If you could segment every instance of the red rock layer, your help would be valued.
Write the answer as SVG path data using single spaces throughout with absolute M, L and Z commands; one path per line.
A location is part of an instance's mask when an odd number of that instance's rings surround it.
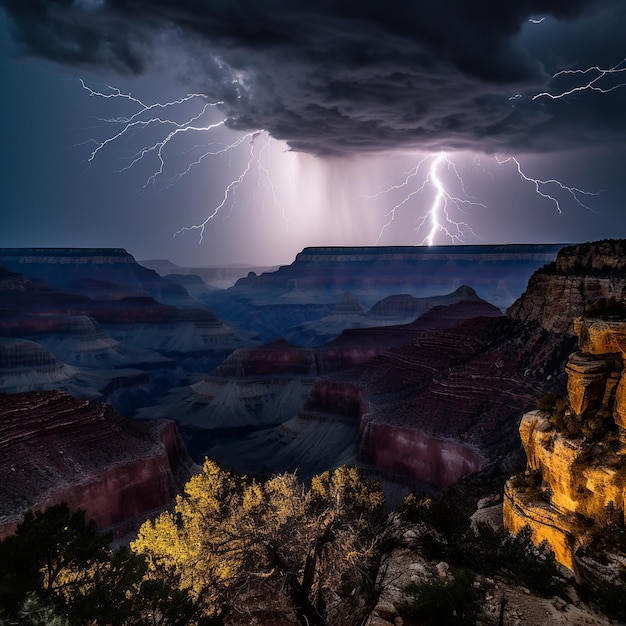
M 572 339 L 549 334 L 536 326 L 523 326 L 507 320 L 482 318 L 470 321 L 448 330 L 439 330 L 424 334 L 408 346 L 381 354 L 354 372 L 330 376 L 336 386 L 343 382 L 346 388 L 361 388 L 354 394 L 354 404 L 360 396 L 367 402 L 361 415 L 360 457 L 362 461 L 393 473 L 438 486 L 453 484 L 460 476 L 494 463 L 506 463 L 509 456 L 520 448 L 517 432 L 521 411 L 534 404 L 539 394 L 563 377 L 562 368 L 563 359 L 572 345 Z M 327 383 L 316 385 L 316 392 L 323 403 L 322 386 L 332 387 Z
M 123 418 L 107 405 L 76 399 L 61 391 L 12 394 L 0 394 L 0 474 L 2 478 L 0 497 L 0 537 L 13 531 L 22 514 L 30 508 L 41 509 L 65 500 L 74 509 L 81 508 L 102 528 L 114 527 L 118 534 L 124 534 L 129 526 L 170 503 L 190 475 L 191 462 L 172 422 L 164 420 L 133 421 Z

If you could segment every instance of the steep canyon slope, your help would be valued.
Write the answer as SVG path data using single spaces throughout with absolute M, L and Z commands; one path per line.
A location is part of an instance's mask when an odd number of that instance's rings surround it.
M 520 434 L 527 458 L 527 469 L 510 480 L 505 487 L 504 518 L 507 529 L 517 533 L 525 524 L 531 527 L 536 542 L 547 541 L 555 552 L 557 560 L 583 579 L 590 569 L 604 570 L 604 577 L 615 579 L 625 558 L 626 548 L 623 539 L 625 533 L 626 461 L 626 380 L 624 373 L 626 354 L 626 307 L 621 299 L 621 310 L 613 302 L 611 307 L 591 307 L 585 317 L 577 318 L 574 324 L 579 349 L 571 354 L 567 363 L 568 383 L 566 396 L 545 398 L 539 410 L 525 413 L 520 425 Z M 594 563 L 598 551 L 603 553 L 602 564 Z
M 136 263 L 133 257 L 123 250 L 111 249 L 0 249 L 0 261 L 14 269 L 0 268 L 0 390 L 11 392 L 63 388 L 80 397 L 105 400 L 129 415 L 139 406 L 148 404 L 168 389 L 200 371 L 211 369 L 233 350 L 255 342 L 236 333 L 183 289 Z
M 94 519 L 100 528 L 113 528 L 120 536 L 151 514 L 167 506 L 191 476 L 192 463 L 172 421 L 162 420 L 127 420 L 106 405 L 73 398 L 63 391 L 47 391 L 16 394 L 0 394 L 0 471 L 3 478 L 0 493 L 0 537 L 12 532 L 24 512 L 30 508 L 41 509 L 66 500 L 72 509 L 83 508 L 90 519 Z

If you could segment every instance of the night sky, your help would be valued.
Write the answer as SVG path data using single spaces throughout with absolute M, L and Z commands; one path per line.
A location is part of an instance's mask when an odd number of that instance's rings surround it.
M 0 0 L 0 71 L 2 90 L 0 220 L 0 246 L 123 247 L 140 259 L 167 258 L 182 265 L 288 264 L 302 247 L 314 245 L 389 245 L 572 242 L 626 236 L 626 3 L 622 0 L 411 0 L 370 3 L 347 0 Z M 526 177 L 559 182 L 597 195 L 570 194 L 552 182 L 537 189 L 554 196 L 560 205 L 537 193 L 534 182 L 520 178 L 514 156 Z M 554 73 L 591 67 L 587 73 Z M 449 221 L 444 216 L 445 192 Z

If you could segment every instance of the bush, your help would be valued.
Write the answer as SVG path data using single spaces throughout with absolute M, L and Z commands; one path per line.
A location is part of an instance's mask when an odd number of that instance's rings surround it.
M 528 501 L 533 501 L 548 500 L 542 489 L 542 475 L 540 470 L 525 470 L 514 475 L 511 479 L 511 483 L 514 488 L 524 494 Z
M 586 601 L 594 605 L 607 616 L 613 620 L 617 620 L 621 623 L 626 622 L 626 571 L 623 567 L 617 581 L 611 582 L 600 579 L 592 581 L 587 581 L 581 586 L 580 590 L 581 598 Z
M 497 573 L 504 574 L 517 584 L 522 584 L 545 596 L 556 595 L 564 591 L 565 582 L 562 578 L 552 550 L 545 542 L 538 546 L 533 544 L 531 530 L 527 525 L 516 535 L 510 534 L 503 530 L 497 531 L 487 524 L 480 523 L 462 538 L 468 563 L 476 571 L 489 575 Z
M 419 536 L 420 546 L 425 557 L 432 560 L 442 559 L 461 567 L 468 567 L 477 572 L 486 575 L 502 574 L 508 577 L 515 583 L 522 584 L 546 596 L 554 595 L 563 591 L 565 583 L 560 577 L 560 572 L 553 553 L 547 544 L 536 546 L 532 543 L 530 527 L 526 527 L 516 535 L 512 535 L 503 530 L 496 530 L 483 522 L 471 527 L 469 520 L 457 507 L 446 501 L 429 497 L 420 499 L 413 495 L 406 498 L 400 509 L 401 516 L 421 526 Z M 532 473 L 528 479 L 536 490 L 537 473 Z
M 621 320 L 626 319 L 626 304 L 624 301 L 614 297 L 607 298 L 601 298 L 589 305 L 585 313 L 586 317 Z
M 407 598 L 406 602 L 398 608 L 401 617 L 407 619 L 413 619 L 426 626 L 445 624 L 452 626 L 468 626 L 475 624 L 479 608 L 479 595 L 473 585 L 475 576 L 469 569 L 459 569 L 454 571 L 452 575 L 444 578 L 434 578 L 421 582 L 412 582 L 403 590 Z
M 313 477 L 309 489 L 299 483 L 294 474 L 288 473 L 259 482 L 222 469 L 218 464 L 206 459 L 202 472 L 187 482 L 184 495 L 178 497 L 174 510 L 142 525 L 136 540 L 131 543 L 131 550 L 147 559 L 149 580 L 165 583 L 171 580 L 174 588 L 192 598 L 204 619 L 222 620 L 240 610 L 269 613 L 291 619 L 295 615 L 301 624 L 321 626 L 360 624 L 375 606 L 379 591 L 379 570 L 384 557 L 383 534 L 386 518 L 383 493 L 378 483 L 365 482 L 357 469 L 343 466 Z

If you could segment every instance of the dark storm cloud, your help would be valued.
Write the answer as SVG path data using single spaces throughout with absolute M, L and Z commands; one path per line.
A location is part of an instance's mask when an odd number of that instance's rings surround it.
M 621 0 L 436 0 L 427 3 L 410 0 L 367 3 L 335 0 L 0 0 L 12 19 L 15 37 L 32 53 L 77 66 L 103 66 L 137 74 L 148 68 L 155 57 L 164 58 L 167 45 L 186 55 L 187 79 L 213 98 L 223 100 L 230 126 L 240 129 L 264 129 L 296 150 L 325 154 L 376 151 L 401 148 L 428 149 L 467 149 L 497 152 L 516 150 L 558 150 L 575 146 L 577 141 L 623 141 L 624 128 L 616 105 L 617 91 L 601 116 L 585 93 L 572 102 L 529 99 L 549 84 L 548 56 L 559 56 L 545 43 L 536 47 L 540 55 L 524 47 L 517 35 L 530 16 L 550 16 L 563 20 L 598 19 Z M 610 41 L 612 32 L 623 32 L 624 23 L 607 23 L 601 36 Z

